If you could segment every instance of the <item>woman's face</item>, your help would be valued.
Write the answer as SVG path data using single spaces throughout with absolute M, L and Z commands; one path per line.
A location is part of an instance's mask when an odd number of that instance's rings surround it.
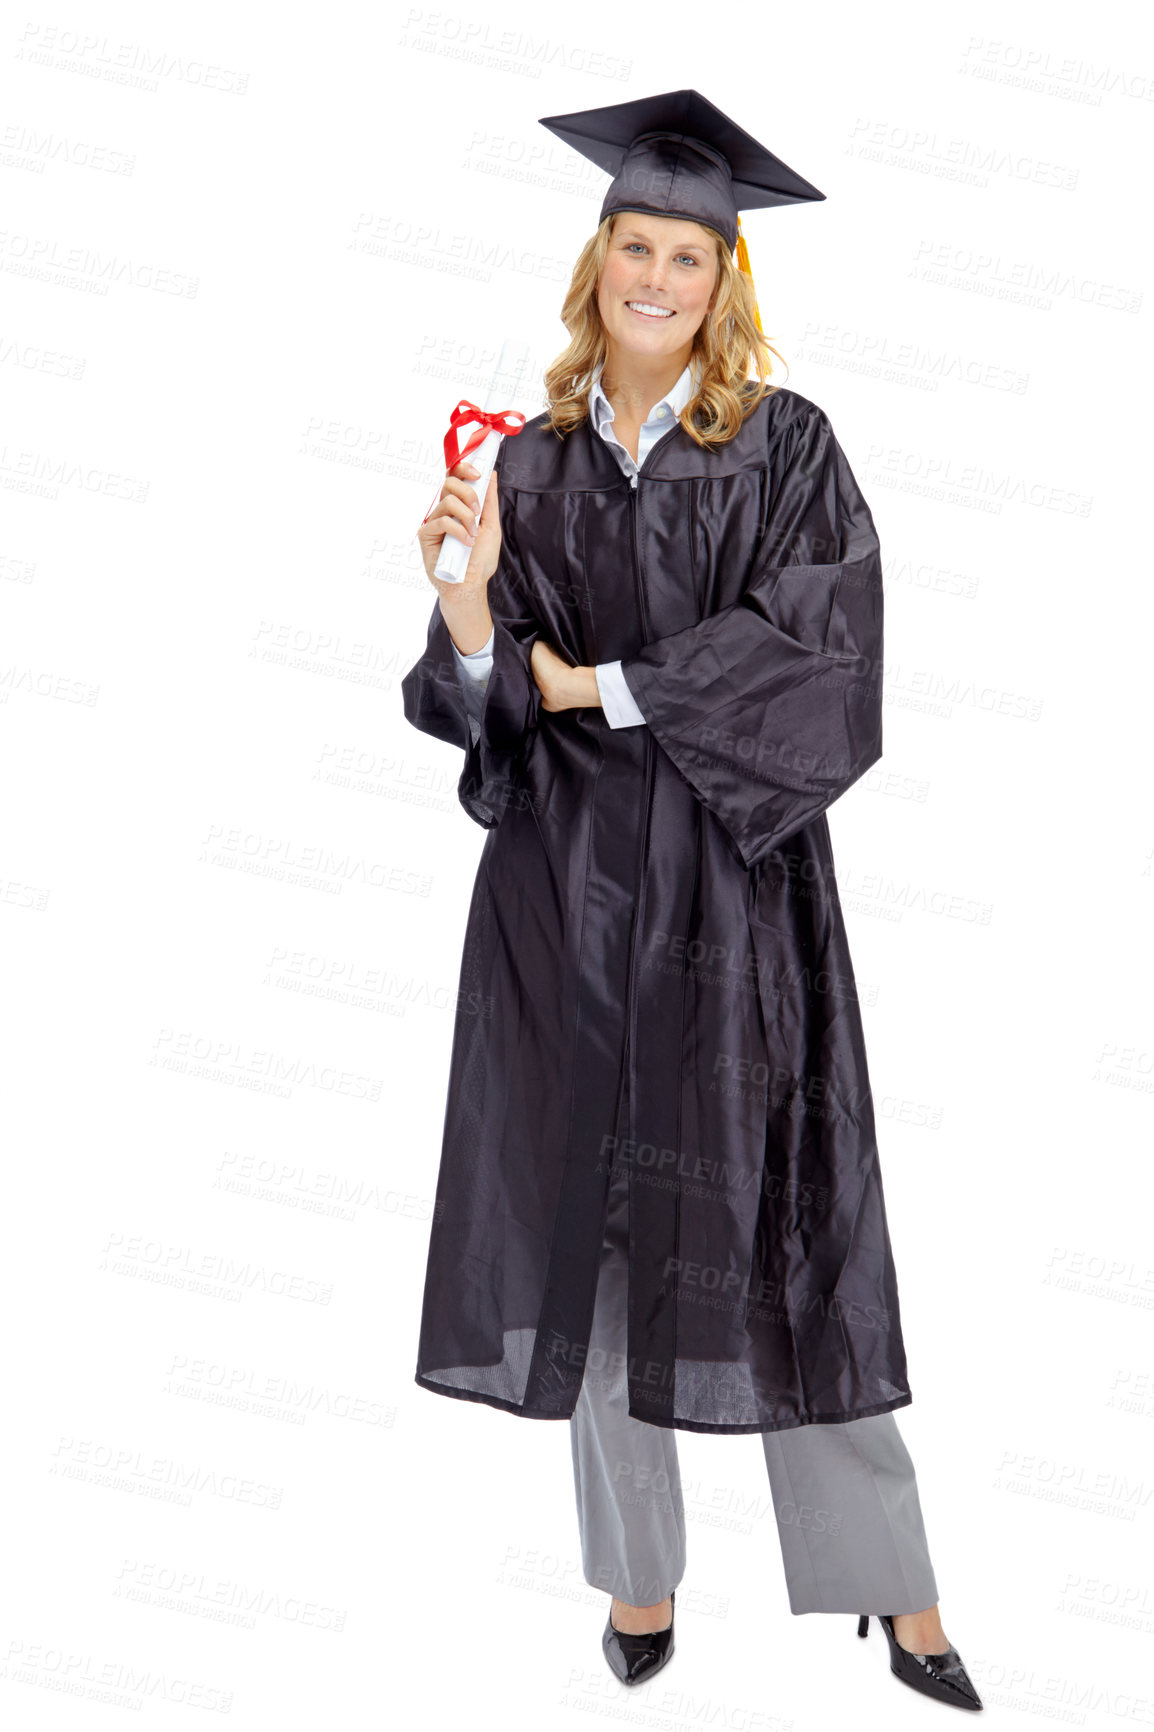
M 615 347 L 631 355 L 656 360 L 688 355 L 694 335 L 707 314 L 719 277 L 716 240 L 711 230 L 691 221 L 626 211 L 616 214 L 598 287 L 598 307 L 609 341 L 610 359 Z

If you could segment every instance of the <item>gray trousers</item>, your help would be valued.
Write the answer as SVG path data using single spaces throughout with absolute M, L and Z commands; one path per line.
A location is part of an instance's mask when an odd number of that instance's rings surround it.
M 907 1613 L 934 1607 L 939 1596 L 928 1551 L 914 1468 L 892 1412 L 839 1424 L 815 1424 L 761 1434 L 792 1612 Z M 628 1201 L 627 1168 L 614 1164 L 588 1363 L 570 1428 L 579 1527 L 586 1581 L 633 1606 L 661 1602 L 682 1580 L 686 1563 L 685 1515 L 675 1432 L 630 1417 L 625 1383 Z

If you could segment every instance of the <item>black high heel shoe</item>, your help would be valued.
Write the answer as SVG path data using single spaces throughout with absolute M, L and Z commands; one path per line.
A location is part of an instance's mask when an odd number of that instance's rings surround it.
M 967 1710 L 981 1710 L 983 1705 L 966 1671 L 960 1656 L 952 1644 L 941 1654 L 917 1654 L 901 1646 L 894 1633 L 892 1615 L 876 1615 L 890 1643 L 891 1671 L 902 1681 L 918 1691 Z M 860 1638 L 868 1635 L 869 1615 L 860 1615 L 857 1632 Z
M 671 1615 L 669 1627 L 660 1631 L 636 1635 L 617 1631 L 612 1625 L 610 1613 L 602 1639 L 602 1646 L 611 1670 L 623 1684 L 633 1685 L 646 1680 L 668 1662 L 673 1652 L 673 1620 L 675 1608 L 675 1589 L 671 1593 Z

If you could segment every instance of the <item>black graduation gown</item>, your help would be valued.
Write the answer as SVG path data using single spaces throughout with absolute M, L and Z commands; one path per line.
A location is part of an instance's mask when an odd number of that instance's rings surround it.
M 425 652 L 403 678 L 404 713 L 414 726 L 465 751 L 458 797 L 486 830 L 467 921 L 416 1371 L 421 1387 L 540 1419 L 571 1417 L 585 1371 L 611 1165 L 626 1162 L 630 1191 L 628 1380 L 631 1415 L 659 1426 L 702 1432 L 759 1432 L 880 1414 L 911 1402 L 860 1014 L 824 812 L 881 756 L 883 599 L 878 540 L 870 513 L 824 411 L 795 391 L 764 395 L 731 442 L 708 454 L 678 426 L 649 452 L 634 489 L 587 420 L 562 439 L 538 415 L 499 452 L 502 559 L 489 587 L 495 652 L 480 722 L 470 722 L 449 636 L 435 602 Z M 600 707 L 545 711 L 529 663 L 537 635 L 577 665 L 618 659 L 648 725 L 611 730 Z

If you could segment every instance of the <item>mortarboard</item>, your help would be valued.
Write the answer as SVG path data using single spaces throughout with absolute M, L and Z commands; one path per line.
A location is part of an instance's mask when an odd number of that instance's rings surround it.
M 739 267 L 751 276 L 739 211 L 825 199 L 825 195 L 786 165 L 694 89 L 684 89 L 570 114 L 542 117 L 540 122 L 560 139 L 614 177 L 602 204 L 599 221 L 615 211 L 638 210 L 661 216 L 677 216 L 709 226 L 721 235 L 731 251 L 737 246 Z

